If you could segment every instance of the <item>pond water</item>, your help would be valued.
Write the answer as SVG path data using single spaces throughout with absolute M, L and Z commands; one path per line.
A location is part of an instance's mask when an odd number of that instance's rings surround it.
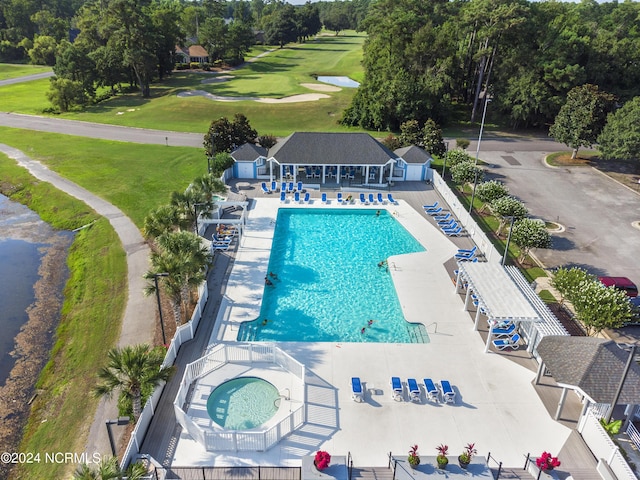
M 344 76 L 318 76 L 317 80 L 321 82 L 347 88 L 358 88 L 360 85 L 360 83 L 348 77 Z

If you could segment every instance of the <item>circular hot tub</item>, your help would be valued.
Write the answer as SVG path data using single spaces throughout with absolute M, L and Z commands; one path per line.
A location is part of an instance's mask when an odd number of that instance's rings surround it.
M 256 428 L 271 419 L 277 412 L 279 404 L 279 394 L 277 388 L 267 381 L 257 377 L 238 377 L 221 384 L 213 390 L 207 401 L 207 410 L 210 417 L 215 423 L 226 429 L 233 430 L 244 430 Z

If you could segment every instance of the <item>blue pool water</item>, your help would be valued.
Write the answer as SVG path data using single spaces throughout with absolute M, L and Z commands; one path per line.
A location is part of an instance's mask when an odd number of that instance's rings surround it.
M 321 82 L 347 88 L 357 88 L 361 85 L 356 81 L 348 77 L 342 76 L 318 76 L 317 80 Z
M 211 419 L 221 427 L 232 430 L 244 430 L 258 427 L 274 416 L 278 409 L 277 405 L 279 397 L 278 390 L 270 383 L 260 378 L 254 377 L 239 377 L 223 383 L 214 389 L 207 400 L 207 411 Z
M 241 326 L 238 340 L 333 342 L 373 342 L 396 343 L 424 342 L 429 340 L 421 324 L 410 324 L 405 321 L 389 271 L 377 264 L 393 255 L 424 251 L 422 245 L 413 237 L 385 210 L 368 210 L 312 209 L 279 209 L 268 270 L 278 276 L 272 280 L 273 286 L 265 286 L 260 318 Z

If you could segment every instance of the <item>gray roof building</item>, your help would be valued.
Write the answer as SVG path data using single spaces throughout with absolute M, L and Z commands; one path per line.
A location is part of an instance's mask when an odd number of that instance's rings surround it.
M 245 143 L 239 147 L 231 153 L 232 158 L 237 161 L 253 161 L 260 157 L 266 157 L 268 152 L 264 147 L 257 145 L 249 143 Z
M 558 383 L 577 387 L 590 397 L 597 403 L 611 403 L 619 386 L 630 353 L 621 348 L 613 341 L 600 338 L 568 336 L 545 336 L 537 346 L 537 351 L 550 373 Z M 618 403 L 623 404 L 640 404 L 640 367 L 637 363 L 632 362 L 623 387 Z
M 295 132 L 282 140 L 269 150 L 269 158 L 275 160 L 278 164 L 299 165 L 385 165 L 394 161 L 398 157 L 387 148 L 368 134 L 364 133 L 331 133 Z

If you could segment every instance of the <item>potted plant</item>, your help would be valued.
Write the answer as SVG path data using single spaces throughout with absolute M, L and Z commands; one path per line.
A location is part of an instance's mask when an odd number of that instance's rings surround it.
M 536 459 L 536 464 L 540 470 L 545 471 L 550 471 L 557 467 L 561 465 L 561 463 L 557 457 L 553 457 L 550 452 L 543 452 L 541 456 Z
M 458 461 L 461 468 L 466 469 L 470 463 L 473 457 L 477 452 L 475 448 L 475 443 L 468 443 L 461 454 L 458 458 Z
M 411 468 L 415 469 L 420 463 L 420 458 L 418 454 L 418 445 L 414 445 L 410 447 L 408 458 L 408 462 L 411 467 Z
M 328 467 L 330 463 L 331 457 L 329 453 L 325 451 L 317 451 L 314 460 L 314 465 L 320 472 Z
M 441 444 L 435 449 L 438 451 L 438 455 L 436 459 L 437 461 L 438 468 L 443 469 L 445 469 L 448 463 L 447 452 L 448 454 L 448 446 L 443 444 Z

